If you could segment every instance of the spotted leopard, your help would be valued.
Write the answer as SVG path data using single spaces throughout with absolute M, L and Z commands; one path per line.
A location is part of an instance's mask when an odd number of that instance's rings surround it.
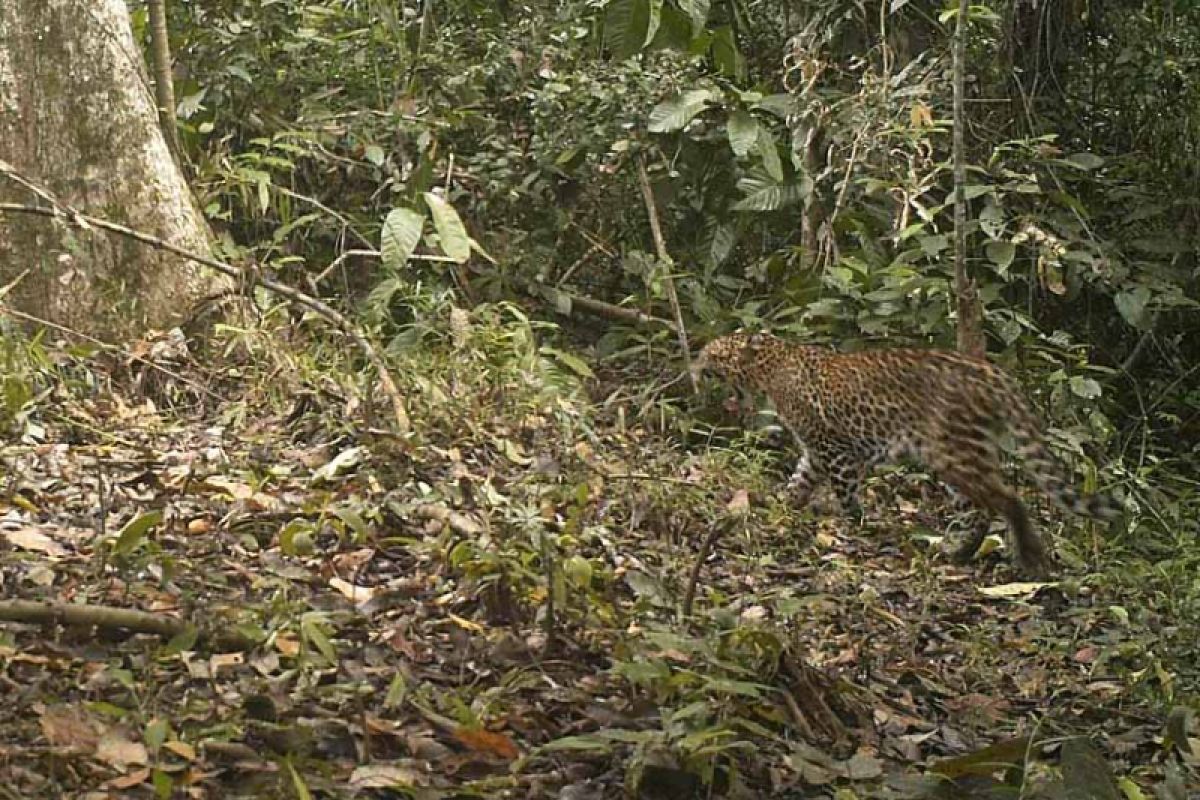
M 1017 493 L 1005 482 L 997 434 L 1007 430 L 1017 442 L 1017 450 L 1041 490 L 1066 511 L 1101 519 L 1113 519 L 1121 511 L 1107 496 L 1080 496 L 1045 444 L 1038 421 L 1014 379 L 990 362 L 947 350 L 881 349 L 843 354 L 823 347 L 791 343 L 767 334 L 734 334 L 709 342 L 693 365 L 693 370 L 715 372 L 734 385 L 766 394 L 799 446 L 799 459 L 790 483 L 800 502 L 806 504 L 820 479 L 829 479 L 844 511 L 859 515 L 859 487 L 869 468 L 912 458 L 924 464 L 972 505 L 1008 520 L 1017 561 L 1030 572 L 1042 574 L 1051 566 L 1047 551 Z M 956 555 L 964 562 L 974 556 L 986 535 L 987 521 L 983 519 Z

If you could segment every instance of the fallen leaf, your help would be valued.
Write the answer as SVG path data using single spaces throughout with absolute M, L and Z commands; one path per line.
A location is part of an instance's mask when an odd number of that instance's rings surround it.
M 107 786 L 114 789 L 122 790 L 131 788 L 140 784 L 147 780 L 151 774 L 149 768 L 142 768 L 125 775 L 119 776 L 107 782 Z
M 99 724 L 85 712 L 65 706 L 54 706 L 46 709 L 41 715 L 39 720 L 43 735 L 52 746 L 81 748 L 89 751 L 95 748 L 99 740 Z
M 377 590 L 372 587 L 361 586 L 348 582 L 338 577 L 334 577 L 329 580 L 329 585 L 355 604 L 360 605 L 369 601 L 375 596 Z
M 23 549 L 43 553 L 52 557 L 63 557 L 68 555 L 68 551 L 52 538 L 42 531 L 46 529 L 35 527 L 25 527 L 14 530 L 3 530 L 3 535 L 13 546 Z
M 144 765 L 148 763 L 148 754 L 144 744 L 127 739 L 119 730 L 111 729 L 102 736 L 97 744 L 95 756 L 100 760 L 118 769 L 123 769 L 128 765 Z
M 474 751 L 490 754 L 510 760 L 519 757 L 519 751 L 515 744 L 505 735 L 479 728 L 460 728 L 454 731 L 454 736 L 458 741 Z
M 1030 597 L 1040 590 L 1047 587 L 1056 586 L 1057 582 L 1014 582 L 990 587 L 979 587 L 978 591 L 986 597 L 1005 599 L 1019 597 Z
M 377 763 L 359 766 L 350 774 L 349 783 L 351 787 L 363 789 L 374 788 L 384 789 L 393 788 L 398 789 L 429 786 L 430 780 L 428 773 L 415 764 L 402 762 L 396 763 Z

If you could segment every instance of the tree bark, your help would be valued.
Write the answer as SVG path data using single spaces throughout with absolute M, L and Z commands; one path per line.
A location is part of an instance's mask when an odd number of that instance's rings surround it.
M 985 353 L 982 319 L 982 309 L 977 287 L 967 271 L 966 258 L 966 221 L 964 129 L 965 56 L 969 0 L 960 0 L 953 46 L 954 59 L 953 70 L 953 142 L 954 221 L 955 235 L 954 262 L 954 283 L 957 317 L 957 347 L 961 352 L 980 357 Z
M 147 232 L 190 251 L 208 252 L 211 234 L 175 164 L 158 124 L 155 101 L 148 89 L 140 52 L 134 41 L 125 0 L 0 0 L 0 159 L 72 209 Z M 150 328 L 168 328 L 184 320 L 195 303 L 232 282 L 170 252 L 32 215 L 0 216 L 0 285 L 28 271 L 6 300 L 22 311 L 106 340 L 128 338 Z M 45 202 L 17 183 L 0 179 L 0 202 Z

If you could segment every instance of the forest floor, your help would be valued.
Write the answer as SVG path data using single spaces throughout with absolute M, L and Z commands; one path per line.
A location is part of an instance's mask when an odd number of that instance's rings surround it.
M 1120 572 L 1099 572 L 1105 542 L 1096 531 L 1070 527 L 1061 580 L 1048 584 L 1019 583 L 998 551 L 967 567 L 950 566 L 937 542 L 949 518 L 919 480 L 895 474 L 873 481 L 862 528 L 792 510 L 780 493 L 782 467 L 752 446 L 685 447 L 587 399 L 518 402 L 449 381 L 446 397 L 471 397 L 481 408 L 453 416 L 439 397 L 413 416 L 425 430 L 420 449 L 354 431 L 355 406 L 334 393 L 297 395 L 290 406 L 221 403 L 210 413 L 179 418 L 115 390 L 94 394 L 55 388 L 4 447 L 0 572 L 4 599 L 116 605 L 194 621 L 201 638 L 0 622 L 0 797 L 357 797 L 672 798 L 705 797 L 1195 798 L 1200 759 L 1187 711 L 1197 679 L 1195 586 L 1173 586 L 1179 574 L 1125 552 Z M 700 542 L 718 519 L 726 528 L 701 572 L 693 615 L 681 622 L 682 599 Z

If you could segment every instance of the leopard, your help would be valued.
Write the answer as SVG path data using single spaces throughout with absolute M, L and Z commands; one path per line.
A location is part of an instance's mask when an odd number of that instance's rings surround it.
M 1109 495 L 1079 493 L 1048 446 L 1040 423 L 1016 379 L 988 360 L 945 349 L 877 348 L 843 352 L 824 345 L 792 342 L 768 333 L 733 333 L 705 344 L 692 365 L 693 375 L 714 374 L 741 390 L 762 393 L 772 402 L 781 423 L 795 441 L 798 458 L 788 486 L 799 506 L 808 505 L 816 488 L 827 480 L 843 512 L 862 522 L 860 487 L 874 467 L 916 461 L 949 487 L 958 504 L 974 508 L 979 519 L 953 557 L 959 564 L 973 561 L 988 532 L 990 519 L 1000 516 L 1006 520 L 1014 559 L 1020 571 L 1041 577 L 1053 571 L 1053 560 L 1018 492 L 1005 480 L 1002 441 L 1006 431 L 1016 444 L 1016 453 L 1040 490 L 1058 507 L 1084 517 L 1110 521 L 1122 515 L 1122 508 Z

